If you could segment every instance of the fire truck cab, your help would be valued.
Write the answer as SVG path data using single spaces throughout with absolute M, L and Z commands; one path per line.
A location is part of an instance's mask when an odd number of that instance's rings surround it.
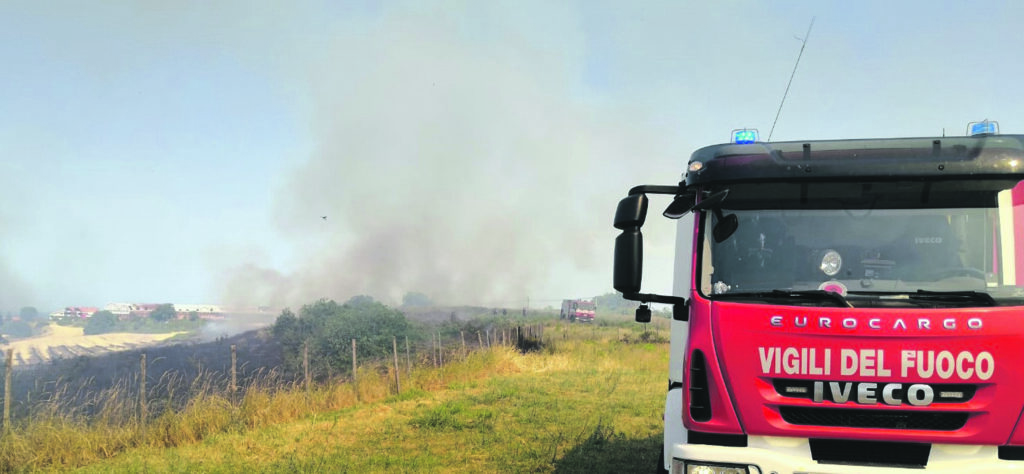
M 663 455 L 658 468 L 675 473 L 870 473 L 909 469 L 937 472 L 1003 472 L 1024 470 L 1024 191 L 1024 135 L 999 135 L 995 121 L 972 124 L 966 137 L 759 142 L 746 130 L 736 132 L 739 140 L 694 151 L 677 186 L 636 186 L 619 204 L 613 225 L 622 231 L 615 243 L 614 286 L 627 299 L 643 302 L 636 320 L 650 321 L 649 303 L 673 304 Z M 673 295 L 641 294 L 644 224 L 651 194 L 673 196 L 663 215 L 678 220 Z
M 573 300 L 563 300 L 560 312 L 560 319 L 566 319 L 572 322 L 594 322 L 596 306 L 594 301 L 579 299 Z

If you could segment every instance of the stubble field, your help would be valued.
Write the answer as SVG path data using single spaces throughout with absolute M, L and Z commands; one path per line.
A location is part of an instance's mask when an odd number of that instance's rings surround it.
M 72 327 L 50 324 L 41 335 L 29 338 L 13 340 L 7 344 L 0 344 L 0 350 L 4 355 L 9 348 L 13 352 L 14 366 L 43 363 L 59 358 L 66 359 L 81 356 L 95 356 L 107 353 L 135 349 L 160 344 L 182 333 L 172 332 L 157 334 L 114 333 L 95 335 L 84 335 L 82 327 Z

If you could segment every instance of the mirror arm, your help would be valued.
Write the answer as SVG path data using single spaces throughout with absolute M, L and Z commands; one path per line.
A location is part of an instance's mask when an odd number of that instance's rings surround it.
M 629 190 L 628 195 L 645 194 L 655 194 L 676 195 L 681 194 L 685 191 L 684 187 L 680 186 L 650 185 L 641 185 L 632 188 Z
M 686 298 L 682 297 L 661 295 L 657 294 L 629 293 L 627 294 L 623 294 L 622 297 L 627 300 L 636 301 L 643 303 L 677 304 L 686 304 Z

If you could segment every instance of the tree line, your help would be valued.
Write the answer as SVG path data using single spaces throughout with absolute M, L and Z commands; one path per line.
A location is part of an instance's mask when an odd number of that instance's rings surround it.
M 85 320 L 83 328 L 84 334 L 89 335 L 102 334 L 116 332 L 162 332 L 169 329 L 162 326 L 177 318 L 177 312 L 171 303 L 160 304 L 146 317 L 134 317 L 122 320 L 118 316 L 107 310 L 98 311 L 89 318 Z M 198 321 L 198 314 L 189 320 L 193 322 Z M 72 320 L 70 324 L 76 324 Z

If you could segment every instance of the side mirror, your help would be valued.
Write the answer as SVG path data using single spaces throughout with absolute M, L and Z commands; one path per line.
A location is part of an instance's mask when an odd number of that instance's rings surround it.
M 694 211 L 712 209 L 718 221 L 712 230 L 712 234 L 716 243 L 720 243 L 729 238 L 738 229 L 738 218 L 734 213 L 724 217 L 720 207 L 722 203 L 727 197 L 729 193 L 729 189 L 725 189 L 716 193 L 712 194 L 690 209 Z
M 724 189 L 703 199 L 697 204 L 691 207 L 693 211 L 718 208 L 727 197 L 729 193 L 729 189 Z
M 613 286 L 618 291 L 624 294 L 638 293 L 641 288 L 643 256 L 643 238 L 640 229 L 636 228 L 635 230 L 624 231 L 616 238 L 614 250 Z
M 648 207 L 648 197 L 644 194 L 635 194 L 622 199 L 619 203 L 616 212 L 614 220 L 614 227 L 620 230 L 626 231 L 636 227 L 638 229 L 644 225 Z
M 676 207 L 682 207 L 688 193 L 683 186 L 666 186 L 645 185 L 632 188 L 628 196 L 618 203 L 614 220 L 614 227 L 622 231 L 615 239 L 613 274 L 613 287 L 622 294 L 624 299 L 646 303 L 660 303 L 671 304 L 684 303 L 685 299 L 680 297 L 640 293 L 642 277 L 643 253 L 643 239 L 641 228 L 645 221 L 648 208 L 648 200 L 646 193 L 674 195 L 679 203 Z M 637 315 L 638 321 L 644 318 L 644 311 L 638 311 Z M 645 305 L 647 322 L 650 320 L 650 310 Z
M 738 217 L 734 214 L 730 214 L 722 217 L 720 210 L 715 210 L 719 220 L 712 229 L 712 234 L 716 243 L 721 243 L 730 237 L 738 228 Z
M 670 219 L 678 219 L 690 212 L 693 207 L 693 203 L 695 195 L 692 193 L 687 193 L 685 194 L 678 194 L 663 212 L 663 216 Z
M 672 316 L 673 320 L 678 321 L 689 321 L 689 311 L 687 302 L 682 302 L 673 304 L 672 312 Z
M 643 250 L 643 239 L 640 229 L 645 221 L 648 205 L 648 198 L 643 194 L 634 194 L 622 199 L 619 203 L 615 214 L 614 227 L 623 231 L 615 240 L 613 285 L 616 290 L 626 294 L 636 293 L 640 291 L 642 276 Z
M 640 305 L 636 310 L 635 314 L 635 318 L 636 322 L 641 323 L 649 323 L 652 318 L 652 311 L 648 305 Z

